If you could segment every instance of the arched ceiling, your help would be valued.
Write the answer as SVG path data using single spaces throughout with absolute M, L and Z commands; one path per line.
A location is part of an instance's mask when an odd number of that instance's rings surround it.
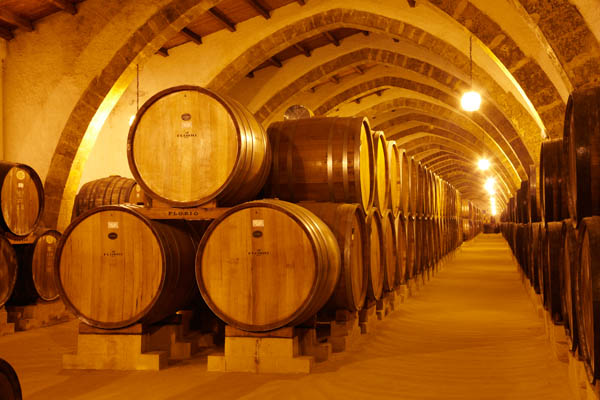
M 589 3 L 595 0 L 554 0 L 550 2 L 527 0 L 416 0 L 416 7 L 403 0 L 225 0 L 213 1 L 214 7 L 191 18 L 186 27 L 165 38 L 159 53 L 166 57 L 154 62 L 154 71 L 173 72 L 187 63 L 203 61 L 209 65 L 203 76 L 206 86 L 236 98 L 248 107 L 264 125 L 283 118 L 283 111 L 292 104 L 303 104 L 319 115 L 337 116 L 366 115 L 374 128 L 383 130 L 411 155 L 418 159 L 460 190 L 464 197 L 483 205 L 489 202 L 482 190 L 482 183 L 489 175 L 497 179 L 499 204 L 503 204 L 529 175 L 529 166 L 539 162 L 539 147 L 543 139 L 561 137 L 565 104 L 569 91 L 600 82 L 600 46 L 596 32 L 589 27 L 599 23 Z M 460 108 L 460 97 L 471 85 L 482 94 L 483 103 L 480 111 L 469 113 Z M 482 174 L 475 169 L 476 160 L 484 154 L 494 163 L 488 174 Z M 473 38 L 473 70 L 470 78 L 469 37 Z M 183 23 L 173 14 L 172 23 L 180 27 Z M 173 0 L 172 4 L 191 1 Z M 203 60 L 202 54 L 214 56 Z

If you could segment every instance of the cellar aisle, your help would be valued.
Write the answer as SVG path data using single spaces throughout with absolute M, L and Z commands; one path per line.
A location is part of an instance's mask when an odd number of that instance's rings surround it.
M 205 359 L 199 358 L 188 362 L 176 364 L 161 372 L 68 371 L 59 369 L 61 353 L 75 350 L 76 322 L 17 334 L 0 338 L 0 356 L 12 363 L 20 377 L 26 400 L 83 399 L 238 399 L 368 399 L 564 399 L 571 398 L 568 386 L 566 365 L 557 361 L 552 355 L 545 339 L 543 326 L 523 286 L 507 245 L 500 235 L 481 235 L 473 241 L 464 245 L 436 277 L 397 311 L 379 325 L 374 333 L 361 337 L 351 350 L 337 355 L 325 363 L 318 363 L 313 374 L 301 376 L 207 373 Z

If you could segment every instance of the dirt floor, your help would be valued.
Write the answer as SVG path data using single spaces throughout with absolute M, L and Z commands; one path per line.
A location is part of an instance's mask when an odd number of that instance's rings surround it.
M 74 371 L 61 369 L 61 354 L 75 351 L 77 321 L 0 337 L 0 355 L 13 365 L 20 378 L 25 400 L 84 399 L 301 399 L 530 399 L 570 399 L 566 365 L 553 358 L 545 338 L 543 324 L 524 288 L 507 245 L 500 235 L 481 235 L 473 241 L 464 245 L 439 273 L 397 311 L 377 325 L 375 332 L 363 336 L 346 352 L 334 355 L 332 359 L 318 364 L 310 375 L 258 375 L 246 373 L 206 373 L 206 358 L 199 357 L 190 361 L 174 364 L 159 372 Z

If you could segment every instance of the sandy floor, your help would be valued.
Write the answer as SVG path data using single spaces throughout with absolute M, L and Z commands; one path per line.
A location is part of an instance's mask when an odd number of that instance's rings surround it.
M 43 329 L 34 330 L 0 338 L 0 355 L 14 366 L 20 378 L 25 400 L 84 399 L 271 399 L 502 399 L 570 399 L 566 366 L 553 358 L 545 341 L 542 321 L 536 316 L 533 306 L 524 289 L 507 246 L 499 235 L 480 235 L 474 242 L 464 245 L 452 261 L 414 297 L 410 298 L 401 309 L 380 323 L 375 332 L 364 336 L 349 350 L 317 365 L 313 374 L 300 376 L 259 375 L 236 373 L 206 373 L 206 360 L 201 358 L 173 365 L 161 372 L 70 371 L 61 369 L 61 354 L 75 350 L 77 322 L 73 322 Z

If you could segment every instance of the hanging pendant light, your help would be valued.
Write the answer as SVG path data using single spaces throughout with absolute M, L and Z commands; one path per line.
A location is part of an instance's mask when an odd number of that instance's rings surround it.
M 472 71 L 473 67 L 472 52 L 472 36 L 470 36 L 470 45 L 469 49 L 470 61 L 470 82 L 471 90 L 464 93 L 461 99 L 461 104 L 462 108 L 466 111 L 471 112 L 479 110 L 481 103 L 481 97 L 479 93 L 473 90 L 473 75 Z

